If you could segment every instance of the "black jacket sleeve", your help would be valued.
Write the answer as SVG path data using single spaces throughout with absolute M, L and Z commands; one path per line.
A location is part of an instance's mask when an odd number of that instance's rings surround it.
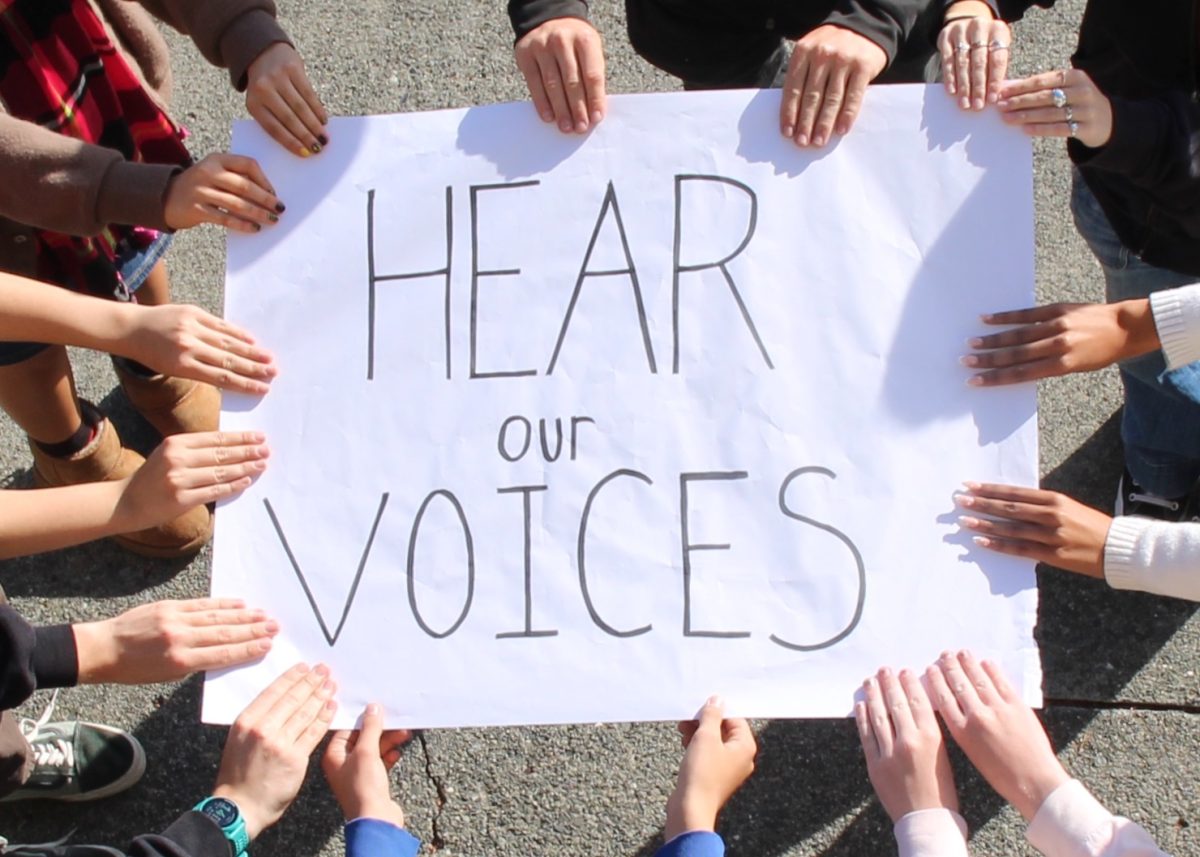
M 1200 107 L 1187 92 L 1176 90 L 1154 97 L 1138 99 L 1111 96 L 1113 127 L 1109 142 L 1102 147 L 1091 148 L 1074 139 L 1068 141 L 1069 153 L 1076 164 L 1092 169 L 1115 173 L 1137 186 L 1148 191 L 1171 208 L 1183 211 L 1200 207 Z
M 588 20 L 588 6 L 586 0 L 508 0 L 508 13 L 517 41 L 535 28 L 552 19 L 568 17 Z
M 928 0 L 838 0 L 825 22 L 853 31 L 879 45 L 887 54 L 889 66 L 894 60 L 902 44 L 907 41 L 928 4 Z
M 201 813 L 186 812 L 161 834 L 140 836 L 134 840 L 126 851 L 105 846 L 59 843 L 13 846 L 3 851 L 5 857 L 230 857 L 231 848 L 228 841 L 213 821 Z
M 36 689 L 74 686 L 78 679 L 78 659 L 74 635 L 69 625 L 35 628 L 30 625 L 8 604 L 0 604 L 0 710 L 9 710 L 24 702 Z

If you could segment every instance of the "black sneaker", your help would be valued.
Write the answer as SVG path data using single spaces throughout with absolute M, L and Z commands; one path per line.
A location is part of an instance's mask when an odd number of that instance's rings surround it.
M 104 798 L 128 789 L 141 778 L 145 770 L 145 752 L 135 737 L 115 727 L 80 721 L 49 722 L 55 704 L 53 700 L 39 720 L 22 720 L 21 731 L 30 745 L 34 766 L 25 784 L 0 800 L 0 802 L 36 799 L 48 799 L 64 801 L 88 801 Z
M 1175 498 L 1165 498 L 1147 492 L 1135 482 L 1127 468 L 1122 475 L 1114 508 L 1115 516 L 1129 516 L 1149 518 L 1175 523 L 1200 521 L 1200 489 Z

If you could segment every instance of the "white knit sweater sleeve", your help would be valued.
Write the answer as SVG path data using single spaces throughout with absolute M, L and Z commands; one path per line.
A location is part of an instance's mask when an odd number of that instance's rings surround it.
M 1151 293 L 1150 298 L 1152 312 L 1166 362 L 1169 369 L 1175 369 L 1200 359 L 1200 284 Z
M 1044 802 L 1029 825 L 1026 835 L 1030 843 L 1046 857 L 1169 857 L 1156 844 L 1147 831 L 1128 819 L 1112 815 L 1076 780 L 1070 780 L 1057 788 Z
M 1200 523 L 1173 523 L 1135 517 L 1116 517 L 1110 527 L 1104 549 L 1104 574 L 1109 585 L 1117 589 L 1138 590 L 1200 602 Z

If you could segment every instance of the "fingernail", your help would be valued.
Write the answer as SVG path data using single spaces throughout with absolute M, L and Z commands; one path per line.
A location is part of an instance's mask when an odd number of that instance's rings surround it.
M 807 146 L 809 142 L 809 137 L 805 134 L 800 134 L 796 139 L 797 144 L 802 147 Z
M 552 122 L 554 118 L 552 112 L 544 112 L 540 114 L 540 118 L 545 122 Z
M 881 676 L 885 678 L 891 677 L 892 673 L 891 669 L 888 667 L 884 667 L 879 670 Z
M 825 145 L 826 139 L 824 135 L 816 135 L 813 139 L 813 144 L 818 147 Z
M 954 656 L 953 652 L 949 650 L 945 650 L 941 653 L 940 658 L 942 660 L 953 660 Z
M 601 122 L 603 118 L 603 112 L 598 110 L 597 110 L 592 113 L 591 120 L 593 124 L 597 124 Z
M 327 136 L 323 134 L 320 134 L 317 139 L 321 146 L 326 146 L 329 144 L 329 140 Z
M 262 228 L 261 224 L 255 223 L 252 224 L 254 232 L 260 232 Z
M 336 711 L 337 707 L 337 702 L 331 699 L 327 701 L 324 707 L 326 711 L 331 713 Z
M 968 339 L 968 345 L 973 348 L 982 348 L 984 344 L 982 337 L 972 337 Z M 980 318 L 986 323 L 990 323 L 992 316 L 986 315 Z
M 976 98 L 974 101 L 974 109 L 978 110 L 982 110 L 984 106 L 984 100 L 981 98 Z
M 321 152 L 323 147 L 318 143 L 314 143 L 310 148 L 311 153 L 315 155 Z
M 782 127 L 782 135 L 789 138 L 793 137 L 795 131 L 794 126 L 788 126 Z
M 899 674 L 901 678 L 908 678 L 912 676 L 912 671 L 906 668 L 901 670 Z
M 301 148 L 298 153 L 300 157 L 305 158 L 309 157 L 311 153 L 305 148 Z
M 561 131 L 567 132 L 571 132 L 571 125 L 568 120 L 564 120 L 559 123 L 559 127 Z
M 278 215 L 273 213 L 268 213 L 268 219 L 273 223 L 278 223 L 279 219 Z
M 377 716 L 381 713 L 381 709 L 378 703 L 369 703 L 367 707 L 367 714 L 373 716 Z
M 967 379 L 967 385 L 975 387 L 979 387 L 984 385 L 985 382 L 982 376 L 974 375 Z
M 706 704 L 710 706 L 723 706 L 724 702 L 722 697 L 718 695 L 711 695 L 708 699 Z
M 272 642 L 270 638 L 266 638 L 258 641 L 256 648 L 259 653 L 267 653 L 272 647 Z
M 966 109 L 970 107 L 970 101 L 968 97 L 965 96 L 960 99 L 960 108 Z
M 312 671 L 317 674 L 323 676 L 328 676 L 330 672 L 329 667 L 322 663 L 315 665 Z
M 962 659 L 973 660 L 974 657 L 970 649 L 964 649 L 960 651 L 959 656 Z
M 980 523 L 979 519 L 969 516 L 961 516 L 957 519 L 962 526 L 973 529 L 978 527 Z
M 589 127 L 588 122 L 584 120 L 579 120 L 576 124 L 575 128 L 577 133 L 585 133 Z
M 279 632 L 280 627 L 277 621 L 271 620 L 266 623 L 266 630 L 268 634 L 275 634 Z
M 949 95 L 954 95 L 956 91 L 954 84 L 951 82 L 947 81 L 946 86 L 947 91 Z
M 284 213 L 286 209 L 286 205 L 281 202 L 277 202 L 275 206 L 276 212 L 280 214 Z
M 978 536 L 973 538 L 973 542 L 978 546 L 987 548 L 992 546 L 992 543 L 990 539 L 982 536 Z
M 1002 109 L 1007 109 L 1011 103 L 1006 99 L 1002 99 L 997 102 L 997 106 Z
M 971 507 L 975 505 L 975 498 L 969 495 L 961 494 L 954 495 L 955 504 L 965 507 Z
M 979 358 L 974 355 L 964 355 L 959 358 L 960 363 L 965 366 L 972 367 L 977 366 L 979 362 Z

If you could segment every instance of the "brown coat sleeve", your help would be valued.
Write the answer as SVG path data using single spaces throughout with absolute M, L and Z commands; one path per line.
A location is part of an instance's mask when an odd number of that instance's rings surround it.
M 191 38 L 205 58 L 214 65 L 227 69 L 234 87 L 240 91 L 245 89 L 247 68 L 271 44 L 291 41 L 276 19 L 276 8 L 273 0 L 138 0 L 151 13 Z
M 175 166 L 126 162 L 119 152 L 71 138 L 0 112 L 0 216 L 43 229 L 75 235 L 94 235 L 110 224 L 139 225 L 165 230 L 164 199 L 169 179 L 180 169 Z

